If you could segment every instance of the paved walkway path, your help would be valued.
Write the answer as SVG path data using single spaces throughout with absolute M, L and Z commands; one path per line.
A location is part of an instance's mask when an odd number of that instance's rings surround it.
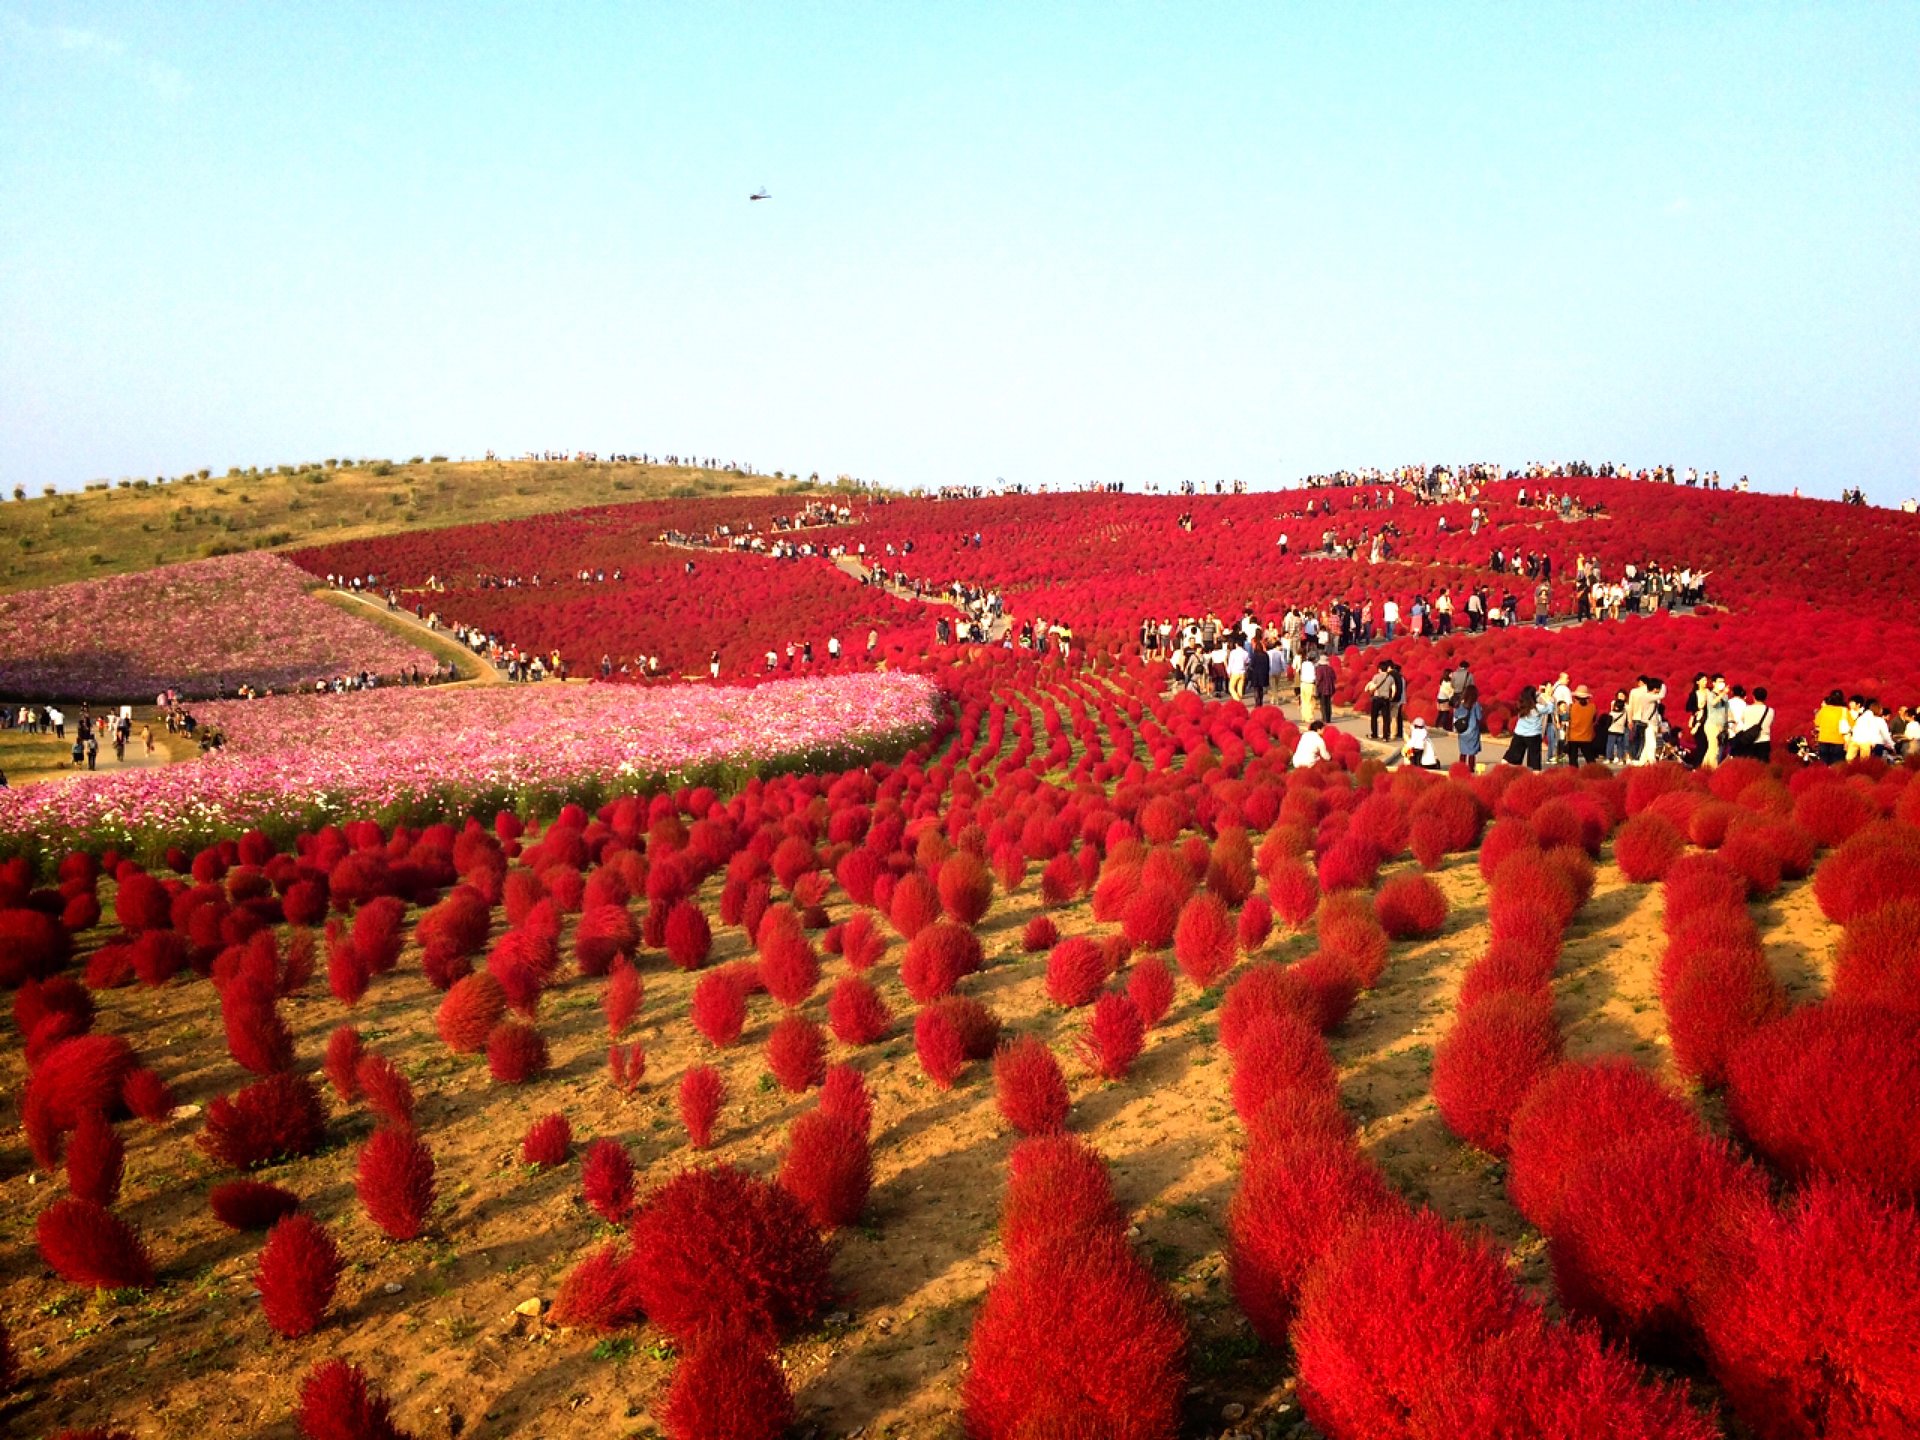
M 488 658 L 453 638 L 448 630 L 429 627 L 425 620 L 404 607 L 390 609 L 383 597 L 356 591 L 335 589 L 325 593 L 365 606 L 391 621 L 416 632 L 434 653 L 451 652 L 470 660 L 476 668 L 460 680 L 445 684 L 494 684 L 507 682 L 507 673 Z
M 834 556 L 834 564 L 851 577 L 876 585 L 898 598 L 911 603 L 939 606 L 957 611 L 961 608 L 947 595 L 942 593 L 918 594 L 909 588 L 890 581 L 880 581 L 871 577 L 871 572 L 857 555 Z M 1009 616 L 1002 614 L 994 619 L 989 627 L 988 644 L 997 644 L 1003 640 L 1012 622 Z

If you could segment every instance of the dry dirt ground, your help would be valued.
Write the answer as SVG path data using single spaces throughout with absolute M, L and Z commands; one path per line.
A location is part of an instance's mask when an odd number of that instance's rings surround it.
M 521 1301 L 552 1298 L 567 1268 L 611 1231 L 579 1199 L 578 1145 L 600 1134 L 622 1139 L 642 1172 L 642 1193 L 692 1162 L 672 1100 L 680 1073 L 699 1060 L 719 1065 L 729 1092 L 713 1157 L 771 1173 L 791 1119 L 813 1102 L 781 1093 L 766 1074 L 761 1050 L 776 1009 L 758 996 L 742 1042 L 716 1054 L 687 1023 L 691 978 L 645 956 L 647 1081 L 624 1099 L 607 1082 L 599 982 L 568 979 L 547 995 L 539 1023 L 553 1049 L 554 1071 L 524 1088 L 491 1085 L 483 1060 L 453 1056 L 433 1034 L 433 993 L 410 953 L 350 1016 L 317 981 L 287 1006 L 302 1059 L 316 1071 L 328 1031 L 348 1019 L 412 1077 L 420 1126 L 437 1159 L 440 1200 L 426 1239 L 388 1243 L 357 1208 L 351 1170 L 369 1120 L 336 1111 L 325 1153 L 265 1173 L 297 1190 L 338 1239 L 349 1266 L 327 1323 L 305 1340 L 276 1340 L 263 1320 L 248 1278 L 261 1237 L 229 1234 L 211 1219 L 205 1195 L 220 1177 L 192 1145 L 200 1117 L 158 1130 L 132 1123 L 122 1209 L 150 1238 L 163 1280 L 150 1294 L 93 1296 L 52 1279 L 33 1250 L 33 1218 L 64 1186 L 32 1172 L 16 1121 L 22 1064 L 16 1047 L 1 1060 L 0 1305 L 22 1359 L 22 1390 L 0 1412 L 0 1429 L 32 1437 L 69 1425 L 122 1425 L 141 1437 L 244 1436 L 290 1440 L 297 1378 L 317 1360 L 338 1354 L 366 1366 L 416 1436 L 648 1436 L 673 1356 L 647 1329 L 606 1340 L 515 1316 Z M 782 1354 L 802 1417 L 798 1435 L 955 1438 L 965 1347 L 976 1304 L 1001 1262 L 995 1220 L 1012 1137 L 994 1108 L 989 1067 L 974 1064 L 950 1093 L 934 1089 L 915 1061 L 896 941 L 874 975 L 898 1017 L 887 1039 L 862 1051 L 832 1050 L 865 1070 L 875 1096 L 875 1185 L 865 1224 L 842 1236 L 835 1268 L 842 1306 Z M 1234 1306 L 1225 1278 L 1224 1227 L 1241 1143 L 1213 1012 L 1219 997 L 1186 986 L 1127 1081 L 1100 1083 L 1071 1054 L 1087 1012 L 1061 1013 L 1045 1001 L 1042 958 L 1020 953 L 1020 929 L 1038 906 L 1032 877 L 982 924 L 988 966 L 962 986 L 997 1009 L 1011 1031 L 1044 1035 L 1062 1058 L 1076 1099 L 1070 1125 L 1107 1155 L 1142 1252 L 1186 1307 L 1193 1339 L 1187 1434 L 1304 1435 L 1286 1356 L 1260 1349 Z M 1464 970 L 1485 946 L 1485 890 L 1471 857 L 1454 857 L 1439 874 L 1453 911 L 1437 939 L 1395 947 L 1385 976 L 1331 1040 L 1364 1144 L 1408 1198 L 1487 1229 L 1508 1247 L 1525 1284 L 1550 1292 L 1544 1247 L 1504 1199 L 1497 1163 L 1451 1139 L 1432 1105 L 1429 1068 Z M 1664 1070 L 1667 1048 L 1651 975 L 1660 944 L 1658 892 L 1629 883 L 1607 862 L 1592 901 L 1571 927 L 1558 984 L 1560 1015 L 1573 1055 L 1626 1052 Z M 105 992 L 99 1028 L 126 1034 L 187 1105 L 199 1107 L 246 1079 L 227 1057 L 209 984 Z M 1832 937 L 1801 884 L 1759 911 L 1771 958 L 1801 996 L 1822 990 Z M 535 1174 L 518 1164 L 518 1142 L 532 1119 L 564 1110 L 576 1131 L 575 1161 Z M 1312 940 L 1277 932 L 1261 958 L 1299 959 Z M 1078 906 L 1059 917 L 1066 933 L 1108 932 Z M 809 1013 L 823 1020 L 826 993 L 846 962 L 831 957 Z M 716 963 L 747 953 L 732 928 L 716 935 Z

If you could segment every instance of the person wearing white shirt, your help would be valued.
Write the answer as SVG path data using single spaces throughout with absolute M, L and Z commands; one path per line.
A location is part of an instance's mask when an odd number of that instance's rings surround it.
M 1403 751 L 1404 758 L 1409 763 L 1424 769 L 1439 769 L 1439 762 L 1424 719 L 1416 717 L 1409 730 L 1408 739 Z
M 1226 652 L 1225 663 L 1228 696 L 1236 700 L 1243 699 L 1248 659 L 1248 651 L 1243 644 L 1235 644 Z
M 1389 598 L 1382 603 L 1381 612 L 1384 629 L 1385 639 L 1390 642 L 1395 638 L 1395 633 L 1400 617 L 1400 610 L 1396 600 Z
M 1303 718 L 1310 714 L 1315 692 L 1316 668 L 1314 661 L 1303 656 L 1298 669 L 1298 680 Z
M 1322 761 L 1331 761 L 1331 754 L 1322 733 L 1324 727 L 1322 721 L 1315 719 L 1301 735 L 1292 758 L 1292 767 L 1301 769 L 1309 768 Z
M 1890 728 L 1886 720 L 1883 707 L 1877 700 L 1865 706 L 1853 720 L 1851 735 L 1851 748 L 1861 757 L 1884 757 L 1891 752 L 1893 743 Z

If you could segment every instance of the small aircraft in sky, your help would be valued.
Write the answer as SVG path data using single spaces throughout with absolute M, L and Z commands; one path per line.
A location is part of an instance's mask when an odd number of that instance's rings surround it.
M 763 185 L 759 190 L 749 196 L 750 201 L 758 201 L 771 198 L 769 190 Z

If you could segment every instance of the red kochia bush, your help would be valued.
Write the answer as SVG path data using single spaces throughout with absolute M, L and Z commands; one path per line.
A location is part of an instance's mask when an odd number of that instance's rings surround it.
M 1447 901 L 1438 884 L 1425 874 L 1403 873 L 1388 880 L 1374 896 L 1374 910 L 1376 918 L 1388 936 L 1396 940 L 1424 938 L 1437 934 L 1445 923 L 1448 911 Z
M 885 1002 L 871 983 L 860 975 L 846 975 L 839 980 L 830 994 L 827 1007 L 828 1021 L 837 1039 L 843 1044 L 858 1046 L 872 1044 L 886 1034 L 891 1022 L 891 1013 Z
M 1219 897 L 1209 892 L 1201 892 L 1189 899 L 1179 913 L 1174 934 L 1174 949 L 1176 961 L 1188 979 L 1201 988 L 1209 988 L 1231 969 L 1237 957 L 1237 938 L 1232 920 Z
M 943 861 L 938 872 L 937 889 L 942 907 L 948 917 L 959 924 L 974 926 L 985 916 L 992 903 L 993 876 L 981 858 L 967 850 L 958 850 Z
M 1116 1202 L 1104 1160 L 1091 1146 L 1076 1137 L 1057 1132 L 1024 1140 L 1014 1148 L 1010 1161 L 1008 1186 L 1003 1197 L 1000 1229 L 1010 1261 L 1020 1264 L 1035 1252 L 1055 1243 L 1078 1243 L 1103 1237 L 1121 1238 L 1128 1221 Z
M 777 933 L 769 937 L 763 929 L 760 973 L 769 994 L 785 1007 L 798 1007 L 810 997 L 819 983 L 820 967 L 818 958 L 810 942 L 799 932 Z
M 1164 948 L 1173 940 L 1187 895 L 1171 883 L 1157 880 L 1142 883 L 1127 902 L 1122 917 L 1123 932 L 1130 943 L 1143 949 L 1154 950 Z
M 1599 1061 L 1562 1064 L 1541 1079 L 1515 1114 L 1509 1130 L 1509 1190 L 1518 1210 L 1541 1231 L 1550 1233 L 1559 1222 L 1568 1174 L 1588 1156 L 1628 1137 L 1658 1133 L 1692 1135 L 1698 1124 L 1689 1105 L 1624 1057 Z
M 719 1073 L 707 1065 L 696 1065 L 685 1071 L 677 1091 L 677 1107 L 693 1148 L 703 1150 L 711 1147 L 713 1126 L 725 1095 L 724 1083 Z
M 556 1113 L 540 1118 L 531 1124 L 522 1139 L 521 1152 L 521 1163 L 543 1169 L 553 1168 L 565 1163 L 571 1153 L 572 1139 L 571 1126 L 564 1115 Z
M 704 966 L 711 952 L 712 936 L 711 927 L 704 912 L 689 900 L 681 900 L 668 913 L 665 926 L 666 949 L 669 960 L 681 970 L 695 970 Z
M 1736 1132 L 1777 1167 L 1796 1180 L 1820 1174 L 1847 1178 L 1894 1198 L 1920 1199 L 1920 1127 L 1913 1122 L 1912 1099 L 1920 1093 L 1920 1016 L 1839 1000 L 1800 1008 L 1763 1027 L 1734 1050 L 1727 1063 L 1727 1115 Z
M 1261 1015 L 1249 1024 L 1236 1053 L 1231 1087 L 1235 1108 L 1243 1123 L 1250 1124 L 1270 1100 L 1279 1095 L 1302 1091 L 1332 1093 L 1337 1083 L 1332 1060 L 1320 1035 L 1295 1015 L 1278 1013 Z
M 1620 1334 L 1653 1343 L 1685 1338 L 1689 1332 L 1691 1297 L 1703 1278 L 1734 1262 L 1732 1242 L 1742 1226 L 1768 1204 L 1765 1186 L 1756 1170 L 1735 1160 L 1724 1143 L 1704 1132 L 1661 1132 L 1631 1137 L 1589 1154 L 1568 1171 L 1558 1222 L 1548 1233 L 1557 1292 L 1569 1307 L 1598 1318 Z
M 888 908 L 889 919 L 903 939 L 911 940 L 938 918 L 941 912 L 939 897 L 933 886 L 917 873 L 910 873 L 902 878 L 894 888 Z
M 901 981 L 915 1001 L 922 1004 L 951 993 L 959 980 L 979 969 L 983 961 L 982 946 L 973 930 L 941 919 L 924 926 L 910 941 L 900 969 Z
M 829 1254 L 804 1210 L 786 1191 L 729 1165 L 683 1171 L 647 1199 L 631 1222 L 635 1283 L 649 1320 L 684 1344 L 710 1325 L 725 1319 L 770 1342 L 814 1318 L 830 1297 Z
M 279 1186 L 256 1181 L 236 1180 L 217 1185 L 209 1194 L 210 1209 L 221 1224 L 238 1231 L 268 1230 L 281 1219 L 299 1209 L 299 1196 Z
M 1352 1230 L 1306 1277 L 1292 1331 L 1302 1404 L 1313 1423 L 1328 1435 L 1346 1437 L 1407 1435 L 1407 1416 L 1453 1379 L 1462 1358 L 1521 1325 L 1529 1312 L 1500 1258 L 1488 1245 L 1466 1241 L 1433 1214 L 1391 1215 Z
M 1105 984 L 1109 974 L 1109 966 L 1099 946 L 1089 939 L 1076 936 L 1060 941 L 1049 953 L 1046 965 L 1046 988 L 1049 999 L 1061 1007 L 1076 1008 L 1091 1003 Z
M 872 1121 L 872 1102 L 863 1074 L 850 1064 L 840 1063 L 829 1067 L 818 1105 L 822 1112 L 835 1115 L 849 1123 L 863 1138 L 870 1137 Z
M 1845 1440 L 1910 1433 L 1920 1402 L 1920 1218 L 1907 1206 L 1895 1205 L 1847 1183 L 1819 1181 L 1807 1186 L 1784 1215 L 1761 1214 L 1740 1250 L 1740 1262 L 1717 1277 L 1702 1308 L 1708 1353 L 1721 1387 L 1735 1410 L 1760 1440 Z
M 1745 1039 L 1784 1011 L 1787 999 L 1763 956 L 1743 950 L 1712 948 L 1689 956 L 1663 995 L 1676 1068 L 1707 1086 L 1723 1084 L 1727 1058 Z
M 592 1251 L 563 1277 L 551 1311 L 553 1323 L 595 1331 L 609 1331 L 637 1323 L 644 1318 L 629 1258 L 618 1244 L 607 1244 Z
M 1185 1380 L 1186 1336 L 1178 1308 L 1123 1239 L 1108 1237 L 1089 1243 L 1052 1245 L 1000 1275 L 989 1288 L 969 1340 L 969 1369 L 961 1392 L 968 1435 L 987 1440 L 1034 1436 L 1099 1436 L 1106 1440 L 1162 1440 L 1179 1432 Z
M 611 1225 L 623 1225 L 634 1210 L 634 1161 L 620 1141 L 602 1138 L 589 1145 L 585 1160 L 580 1165 L 580 1186 L 593 1213 Z
M 1832 992 L 1837 999 L 1875 1003 L 1907 1011 L 1920 1010 L 1920 900 L 1897 900 L 1855 917 L 1845 928 L 1837 951 Z
M 0 909 L 0 988 L 9 988 L 51 975 L 67 962 L 71 952 L 71 936 L 56 918 L 31 909 Z
M 366 1214 L 393 1240 L 409 1240 L 419 1236 L 436 1194 L 433 1157 L 425 1144 L 408 1130 L 378 1129 L 360 1151 L 356 1175 L 356 1189 Z
M 268 1324 L 283 1337 L 294 1338 L 316 1330 L 335 1294 L 343 1265 L 339 1251 L 325 1227 L 306 1214 L 292 1213 L 275 1224 L 260 1254 L 253 1277 Z
M 1174 998 L 1175 988 L 1172 973 L 1163 960 L 1149 955 L 1130 968 L 1127 978 L 1127 993 L 1147 1027 L 1158 1024 L 1165 1016 Z
M 631 959 L 640 942 L 640 931 L 625 903 L 604 903 L 583 910 L 575 926 L 574 951 L 580 974 L 588 976 L 605 976 L 617 959 Z
M 144 872 L 134 872 L 119 878 L 116 885 L 115 916 L 117 923 L 128 932 L 168 928 L 171 923 L 171 898 L 161 882 Z
M 120 1036 L 89 1034 L 62 1040 L 43 1054 L 28 1080 L 22 1103 L 24 1118 L 37 1163 L 51 1170 L 59 1159 L 60 1137 L 77 1125 L 82 1115 L 91 1112 L 113 1114 L 119 1104 L 124 1079 L 135 1066 L 131 1046 Z
M 1506 1155 L 1512 1116 L 1540 1079 L 1559 1061 L 1560 1039 L 1550 994 L 1541 990 L 1495 994 L 1461 1013 L 1434 1053 L 1431 1090 L 1447 1128 L 1468 1143 L 1497 1156 Z
M 766 1050 L 769 1069 L 782 1088 L 790 1093 L 801 1093 L 822 1083 L 825 1077 L 826 1065 L 824 1036 L 818 1026 L 803 1016 L 792 1013 L 774 1025 L 769 1037 Z
M 1030 1135 L 1056 1132 L 1063 1128 L 1071 1104 L 1063 1074 L 1050 1048 L 1036 1036 L 1024 1036 L 1002 1045 L 996 1054 L 993 1065 L 997 1107 L 1008 1123 L 1023 1134 Z
M 367 1054 L 362 1057 L 356 1069 L 356 1086 L 363 1093 L 369 1110 L 383 1123 L 405 1128 L 412 1126 L 415 1098 L 411 1085 L 399 1067 L 386 1057 L 378 1054 Z
M 444 1043 L 458 1054 L 477 1054 L 485 1049 L 488 1037 L 507 1009 L 507 997 L 499 982 L 490 973 L 483 971 L 463 977 L 448 990 L 436 1013 L 436 1029 Z
M 818 1109 L 802 1114 L 790 1129 L 788 1150 L 779 1173 L 779 1182 L 800 1204 L 816 1227 L 827 1232 L 854 1223 L 864 1210 L 872 1181 L 871 1156 L 866 1135 L 843 1117 Z
M 690 1007 L 691 1023 L 715 1047 L 724 1047 L 736 1041 L 743 1030 L 746 1016 L 746 998 L 736 977 L 723 969 L 703 975 L 694 987 Z
M 1460 1359 L 1453 1382 L 1424 1399 L 1411 1431 L 1421 1437 L 1471 1437 L 1475 1440 L 1536 1440 L 1540 1437 L 1632 1436 L 1634 1440 L 1719 1440 L 1720 1427 L 1692 1407 L 1683 1384 L 1647 1380 L 1631 1357 L 1604 1344 L 1591 1325 L 1550 1325 L 1540 1316 L 1528 1316 L 1519 1326 Z
M 390 1401 L 372 1390 L 362 1369 L 347 1362 L 333 1358 L 316 1365 L 302 1381 L 296 1420 L 305 1440 L 410 1440 L 408 1434 L 393 1424 Z
M 124 1147 L 112 1125 L 99 1112 L 89 1112 L 81 1117 L 67 1148 L 66 1165 L 69 1194 L 104 1206 L 111 1206 L 117 1198 L 121 1183 L 124 1161 Z
M 545 1072 L 549 1063 L 548 1046 L 537 1029 L 521 1022 L 508 1020 L 496 1025 L 489 1036 L 486 1049 L 490 1076 L 498 1084 L 521 1084 Z
M 228 1097 L 216 1097 L 209 1105 L 206 1124 L 196 1143 L 219 1163 L 235 1169 L 247 1169 L 281 1157 L 310 1155 L 318 1149 L 324 1134 L 326 1112 L 320 1093 L 304 1075 L 281 1073 L 261 1080 Z
M 1344 1134 L 1320 1138 L 1293 1139 L 1251 1147 L 1228 1214 L 1228 1257 L 1233 1296 L 1263 1341 L 1276 1349 L 1284 1348 L 1301 1286 L 1308 1272 L 1351 1225 L 1369 1223 L 1394 1211 L 1395 1200 L 1379 1169 L 1359 1153 Z
M 741 1334 L 738 1327 L 722 1326 L 701 1332 L 678 1365 L 659 1415 L 668 1440 L 777 1440 L 792 1428 L 795 1413 L 784 1372 L 759 1338 Z
M 330 1032 L 325 1052 L 323 1067 L 337 1098 L 344 1103 L 349 1103 L 358 1096 L 357 1069 L 364 1052 L 361 1036 L 353 1026 L 341 1025 Z
M 1031 954 L 1049 950 L 1059 939 L 1058 930 L 1052 918 L 1044 913 L 1033 917 L 1024 926 L 1022 934 L 1022 947 L 1025 952 Z
M 1043 867 L 1041 875 L 1041 902 L 1050 908 L 1059 908 L 1072 902 L 1082 888 L 1079 869 L 1071 855 L 1063 853 L 1054 857 Z
M 94 1289 L 148 1289 L 155 1283 L 152 1261 L 140 1236 L 131 1226 L 100 1204 L 76 1197 L 56 1202 L 41 1213 L 36 1223 L 37 1244 L 43 1261 L 68 1283 Z
M 1081 1056 L 1101 1078 L 1113 1080 L 1124 1078 L 1143 1049 L 1145 1024 L 1137 1009 L 1124 994 L 1107 992 L 1094 1004 L 1092 1022 L 1078 1044 Z
M 1316 922 L 1316 931 L 1322 951 L 1348 960 L 1363 989 L 1377 984 L 1384 969 L 1389 950 L 1388 937 L 1375 918 L 1367 898 L 1356 893 L 1330 895 L 1320 907 Z

